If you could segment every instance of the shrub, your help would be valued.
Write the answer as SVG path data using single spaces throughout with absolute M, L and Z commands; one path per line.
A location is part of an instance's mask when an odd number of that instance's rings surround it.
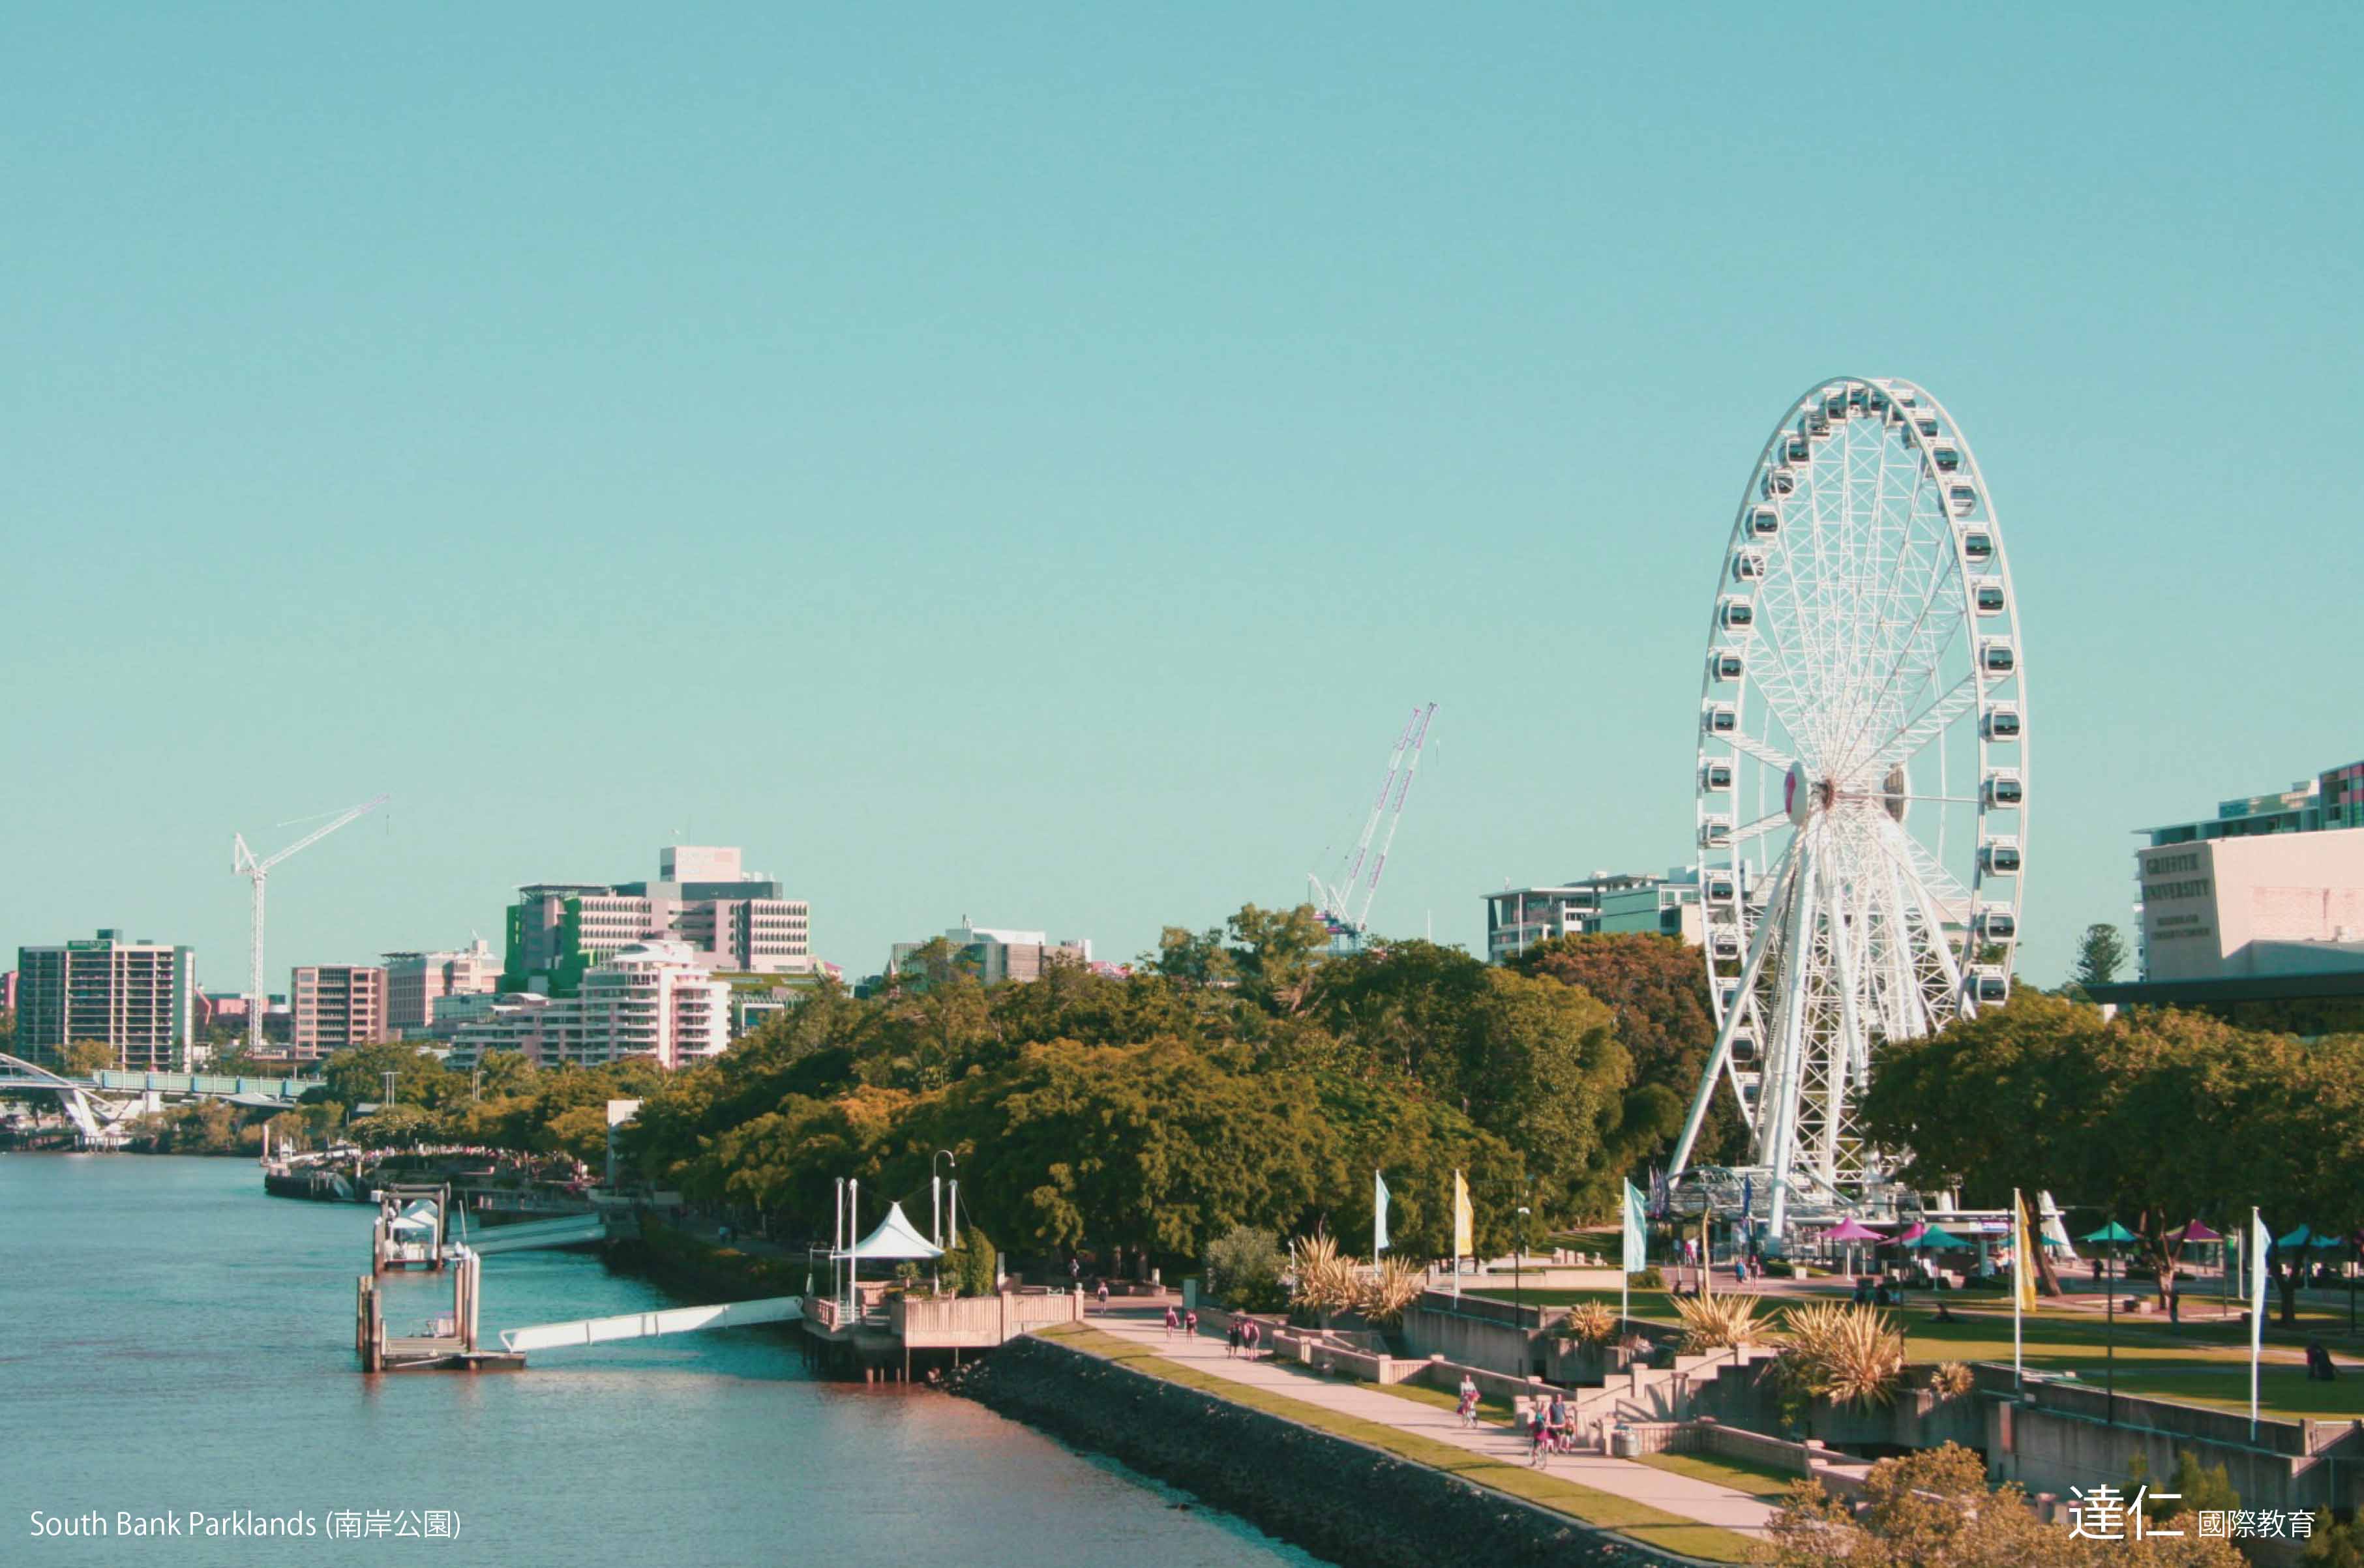
M 1957 1396 L 1969 1394 L 1975 1386 L 1975 1377 L 1970 1368 L 1963 1362 L 1956 1361 L 1942 1363 L 1932 1372 L 1929 1382 L 1932 1389 L 1942 1395 Z
M 1209 1244 L 1201 1260 L 1208 1296 L 1220 1304 L 1235 1309 L 1277 1311 L 1288 1304 L 1288 1293 L 1280 1282 L 1287 1262 L 1275 1232 L 1239 1225 Z
M 1633 1277 L 1632 1284 L 1634 1288 L 1645 1289 L 1665 1289 L 1665 1282 L 1662 1272 L 1654 1265 L 1638 1272 Z

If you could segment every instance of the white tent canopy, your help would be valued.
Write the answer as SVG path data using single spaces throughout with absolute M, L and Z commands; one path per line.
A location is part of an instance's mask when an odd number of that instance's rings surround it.
M 898 1202 L 872 1233 L 848 1250 L 833 1254 L 841 1259 L 893 1261 L 931 1260 L 942 1257 L 942 1250 L 925 1240 L 904 1215 Z

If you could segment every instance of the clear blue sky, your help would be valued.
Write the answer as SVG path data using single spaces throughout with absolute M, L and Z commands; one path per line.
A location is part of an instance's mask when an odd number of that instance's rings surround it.
M 1996 494 L 2023 606 L 2035 751 L 2024 973 L 2056 980 L 2086 922 L 2126 918 L 2130 831 L 2364 755 L 2355 703 L 2364 26 L 2355 6 L 898 8 L 566 6 L 12 7 L 0 14 L 0 403 L 8 691 L 0 943 L 60 940 L 103 923 L 195 944 L 206 984 L 242 984 L 247 929 L 229 835 L 391 790 L 392 810 L 314 849 L 274 878 L 271 984 L 291 965 L 490 937 L 518 882 L 649 876 L 663 841 L 736 843 L 813 904 L 817 949 L 857 973 L 958 917 L 1092 937 L 1117 958 L 1250 901 L 1286 903 L 1355 830 L 1405 709 L 1444 704 L 1377 915 L 1382 928 L 1479 945 L 1484 889 L 1686 859 L 1699 661 L 1733 504 L 1763 437 L 1794 394 L 1837 372 L 1918 379 L 1964 421 Z

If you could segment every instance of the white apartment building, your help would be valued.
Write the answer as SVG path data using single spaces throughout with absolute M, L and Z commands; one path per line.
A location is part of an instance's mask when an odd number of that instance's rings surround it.
M 730 1042 L 730 986 L 711 975 L 691 946 L 676 942 L 635 943 L 583 973 L 579 994 L 570 998 L 513 994 L 470 1006 L 484 1015 L 462 1025 L 453 1035 L 448 1064 L 463 1072 L 473 1068 L 488 1051 L 516 1051 L 541 1066 L 594 1066 L 630 1057 L 646 1057 L 669 1069 L 722 1053 Z
M 468 949 L 440 951 L 399 951 L 382 954 L 387 978 L 386 1027 L 396 1032 L 424 1032 L 434 1024 L 437 1002 L 446 997 L 493 993 L 497 989 L 501 968 L 499 959 L 481 938 Z

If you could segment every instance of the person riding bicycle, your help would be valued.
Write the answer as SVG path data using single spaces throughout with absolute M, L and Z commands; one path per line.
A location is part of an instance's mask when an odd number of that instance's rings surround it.
M 1466 1371 L 1459 1388 L 1457 1413 L 1465 1427 L 1475 1427 L 1480 1395 L 1472 1378 Z
M 1530 1438 L 1531 1448 L 1530 1463 L 1539 1465 L 1544 1462 L 1552 1450 L 1553 1438 L 1547 1404 L 1538 1401 L 1532 1409 Z

